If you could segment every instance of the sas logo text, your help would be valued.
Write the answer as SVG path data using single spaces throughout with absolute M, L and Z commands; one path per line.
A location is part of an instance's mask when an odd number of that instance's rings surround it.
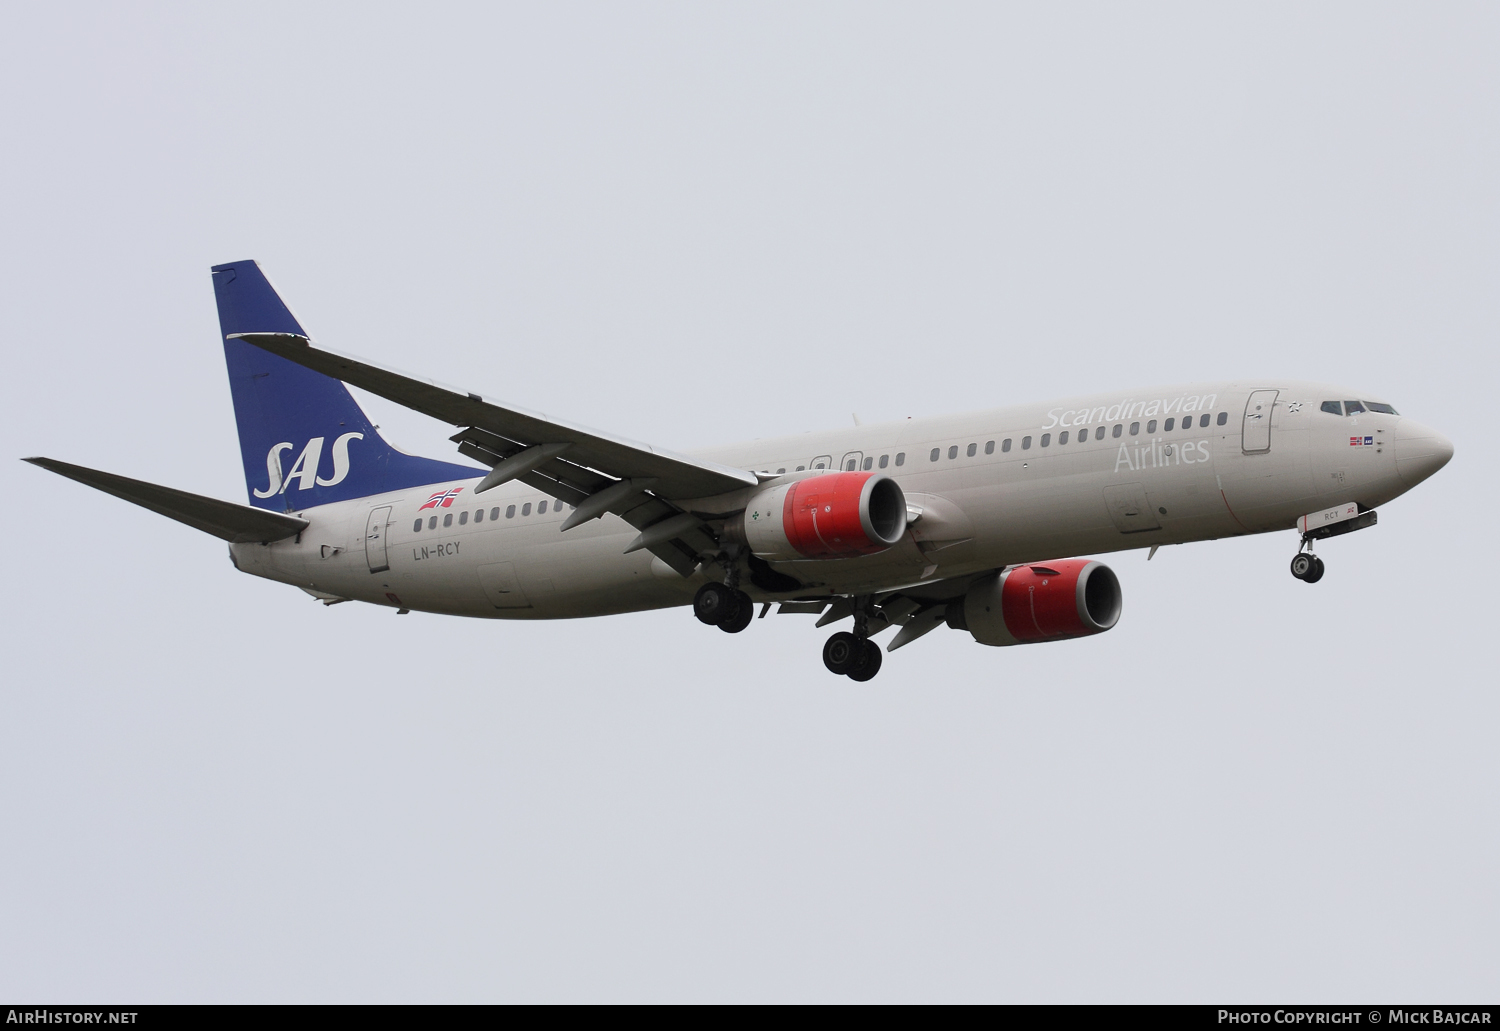
M 312 437 L 301 452 L 289 472 L 282 472 L 282 454 L 293 450 L 294 443 L 282 442 L 275 445 L 268 451 L 266 460 L 268 480 L 267 489 L 253 489 L 254 497 L 265 499 L 286 492 L 294 480 L 301 491 L 317 486 L 333 486 L 343 482 L 350 470 L 349 444 L 352 440 L 363 440 L 363 433 L 351 432 L 338 436 L 332 446 L 332 477 L 325 478 L 318 475 L 325 437 Z

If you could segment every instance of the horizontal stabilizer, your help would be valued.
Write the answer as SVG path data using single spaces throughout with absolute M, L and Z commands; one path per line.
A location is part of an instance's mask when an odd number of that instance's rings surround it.
M 85 484 L 233 543 L 271 542 L 293 536 L 309 525 L 306 520 L 202 496 L 109 473 L 41 457 L 30 457 L 24 461 Z

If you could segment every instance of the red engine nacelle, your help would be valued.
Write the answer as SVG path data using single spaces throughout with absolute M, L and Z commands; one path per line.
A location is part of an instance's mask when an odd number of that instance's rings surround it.
M 753 553 L 764 560 L 782 560 L 849 557 L 877 553 L 899 542 L 907 527 L 906 499 L 898 483 L 883 473 L 839 472 L 813 476 L 770 488 L 751 497 L 743 517 L 744 536 Z
M 1122 610 L 1122 595 L 1119 582 L 1112 569 L 1096 561 L 1073 559 L 1009 568 L 972 585 L 962 602 L 962 617 L 970 633 L 982 644 L 1000 646 L 1076 638 L 1106 631 L 1116 625 Z

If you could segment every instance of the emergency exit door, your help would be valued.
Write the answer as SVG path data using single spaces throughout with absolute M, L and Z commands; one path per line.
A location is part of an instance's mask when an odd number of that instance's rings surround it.
M 373 509 L 368 518 L 365 539 L 365 548 L 370 573 L 376 573 L 388 570 L 386 533 L 389 516 L 392 510 L 391 505 Z
M 1272 414 L 1278 391 L 1269 389 L 1252 391 L 1246 407 L 1242 433 L 1242 449 L 1245 454 L 1269 452 L 1271 445 Z

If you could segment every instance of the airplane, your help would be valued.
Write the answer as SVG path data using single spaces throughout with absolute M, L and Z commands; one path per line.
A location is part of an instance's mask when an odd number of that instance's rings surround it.
M 1326 572 L 1313 543 L 1376 525 L 1379 508 L 1440 470 L 1454 454 L 1448 439 L 1364 391 L 1285 379 L 1177 385 L 834 430 L 681 454 L 394 372 L 315 345 L 254 260 L 211 268 L 248 493 L 246 506 L 46 458 L 24 460 L 224 539 L 238 571 L 297 586 L 326 605 L 356 600 L 393 609 L 501 619 L 577 618 L 689 605 L 700 622 L 736 634 L 770 611 L 816 615 L 818 628 L 851 620 L 824 642 L 825 668 L 864 683 L 882 668 L 878 635 L 895 627 L 888 654 L 944 625 L 990 647 L 1052 642 L 1100 634 L 1116 626 L 1124 607 L 1119 577 L 1100 561 L 1066 558 L 1231 537 L 1296 529 L 1300 541 L 1290 572 L 1310 585 Z M 386 442 L 346 387 L 347 383 L 458 428 L 451 439 L 473 466 L 405 454 Z

